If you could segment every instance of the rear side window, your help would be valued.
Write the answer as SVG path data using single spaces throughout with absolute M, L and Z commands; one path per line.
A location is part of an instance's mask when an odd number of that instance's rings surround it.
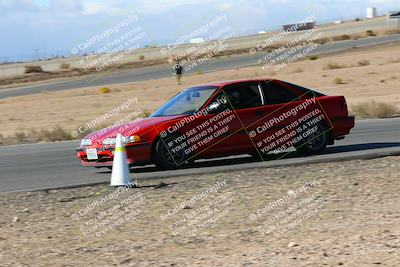
M 324 94 L 318 92 L 301 86 L 293 84 L 286 82 L 284 82 L 285 86 L 290 87 L 288 88 L 293 88 L 298 91 L 299 91 L 303 99 L 304 98 L 311 98 L 324 96 Z
M 262 89 L 264 94 L 265 102 L 266 105 L 270 105 L 286 103 L 297 100 L 299 99 L 298 95 L 297 95 L 288 89 L 273 81 L 266 81 L 262 83 Z
M 240 83 L 226 86 L 223 90 L 227 96 L 228 100 L 234 109 L 243 109 L 248 108 L 257 107 L 262 105 L 262 101 L 259 88 L 259 82 L 249 82 L 247 83 Z

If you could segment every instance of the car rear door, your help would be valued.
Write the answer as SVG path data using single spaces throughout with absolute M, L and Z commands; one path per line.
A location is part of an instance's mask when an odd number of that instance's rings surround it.
M 261 82 L 263 100 L 264 104 L 261 111 L 262 115 L 258 117 L 256 121 L 248 127 L 249 134 L 252 138 L 253 143 L 255 143 L 260 152 L 266 152 L 275 150 L 277 153 L 289 147 L 290 141 L 296 137 L 297 123 L 299 118 L 305 114 L 306 110 L 297 108 L 304 102 L 301 98 L 297 91 L 292 89 L 281 82 L 276 80 L 266 80 Z

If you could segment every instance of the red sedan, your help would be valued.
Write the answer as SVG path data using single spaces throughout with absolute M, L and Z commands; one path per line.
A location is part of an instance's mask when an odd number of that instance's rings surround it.
M 108 167 L 112 165 L 114 144 L 117 133 L 122 133 L 127 151 L 128 164 L 132 166 L 154 163 L 157 167 L 170 169 L 179 167 L 199 159 L 244 154 L 254 155 L 262 159 L 266 153 L 280 153 L 292 147 L 305 154 L 314 154 L 323 152 L 327 145 L 333 145 L 335 140 L 343 139 L 354 126 L 354 117 L 348 116 L 347 105 L 344 96 L 328 96 L 300 86 L 277 80 L 242 80 L 214 83 L 188 88 L 172 98 L 149 117 L 98 131 L 85 137 L 77 151 L 77 155 L 83 166 Z

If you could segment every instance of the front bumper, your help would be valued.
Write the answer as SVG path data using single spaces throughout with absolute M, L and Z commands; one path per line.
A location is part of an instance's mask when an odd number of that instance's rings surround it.
M 77 153 L 76 156 L 80 160 L 81 166 L 88 167 L 110 167 L 113 165 L 114 151 L 114 147 L 98 147 L 96 148 L 98 156 L 98 159 L 94 160 L 88 160 L 87 158 L 86 149 L 95 147 L 85 147 L 81 148 L 76 148 Z M 136 166 L 145 165 L 151 162 L 151 144 L 146 142 L 141 142 L 139 143 L 134 143 L 126 145 L 127 161 L 128 165 L 132 166 Z

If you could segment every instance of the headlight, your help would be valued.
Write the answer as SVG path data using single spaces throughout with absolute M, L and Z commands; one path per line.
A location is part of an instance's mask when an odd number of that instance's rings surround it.
M 114 145 L 116 140 L 114 139 L 116 138 L 107 138 L 103 140 L 102 144 L 108 146 Z
M 123 144 L 133 143 L 136 142 L 140 142 L 141 140 L 140 136 L 134 135 L 132 136 L 126 136 L 128 137 L 123 136 L 122 139 Z M 105 145 L 110 146 L 114 146 L 116 141 L 116 139 L 114 138 L 107 138 L 103 140 L 102 144 Z
M 81 147 L 86 146 L 91 146 L 92 144 L 92 140 L 90 139 L 83 139 L 80 144 Z
M 140 136 L 134 135 L 133 136 L 123 137 L 122 138 L 122 142 L 125 144 L 129 143 L 140 142 L 141 140 Z

